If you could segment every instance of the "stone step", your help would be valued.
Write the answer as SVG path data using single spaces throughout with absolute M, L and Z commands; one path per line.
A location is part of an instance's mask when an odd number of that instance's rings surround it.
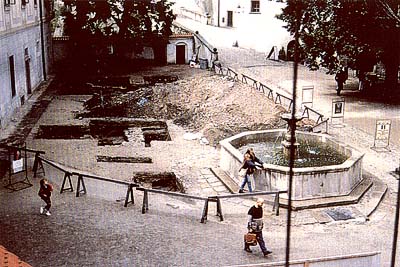
M 368 193 L 367 193 L 365 198 L 362 199 L 359 203 L 357 208 L 362 212 L 367 219 L 367 221 L 371 215 L 377 210 L 380 204 L 383 200 L 388 190 L 388 186 L 376 177 L 372 177 L 373 184 L 371 188 L 370 188 Z M 370 175 L 371 177 L 371 174 L 367 174 Z
M 237 193 L 239 189 L 239 187 L 233 179 L 224 171 L 218 167 L 214 167 L 209 169 L 211 170 L 211 171 L 224 185 L 231 193 Z
M 329 197 L 314 199 L 306 200 L 302 200 L 292 201 L 292 206 L 293 210 L 300 210 L 307 209 L 322 208 L 326 207 L 356 204 L 360 201 L 366 192 L 372 187 L 373 183 L 373 177 L 369 174 L 363 174 L 364 179 L 350 194 L 345 196 Z M 280 197 L 280 204 L 282 208 L 287 208 L 288 204 L 287 198 Z

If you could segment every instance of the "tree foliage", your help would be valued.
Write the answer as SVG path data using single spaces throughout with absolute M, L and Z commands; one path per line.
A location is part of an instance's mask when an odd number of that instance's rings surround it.
M 153 0 L 63 0 L 66 6 L 65 21 L 66 26 L 65 33 L 69 35 L 77 50 L 81 51 L 82 57 L 89 55 L 103 53 L 100 50 L 112 45 L 114 52 L 117 56 L 126 53 L 136 53 L 141 51 L 145 45 L 155 47 L 164 45 L 168 42 L 168 38 L 171 34 L 171 28 L 172 22 L 175 18 L 171 8 L 172 3 L 162 0 L 155 1 Z
M 373 65 L 376 61 L 376 55 L 380 55 L 386 67 L 386 78 L 388 83 L 397 83 L 397 72 L 399 64 L 400 46 L 400 31 L 399 2 L 395 0 L 288 0 L 282 14 L 277 17 L 287 23 L 287 29 L 294 35 L 298 30 L 300 53 L 309 67 L 315 69 L 322 67 L 327 68 L 328 73 L 334 73 L 344 64 L 361 71 L 371 71 Z

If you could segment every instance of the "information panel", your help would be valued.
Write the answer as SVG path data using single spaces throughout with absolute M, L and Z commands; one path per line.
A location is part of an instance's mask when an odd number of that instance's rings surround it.
M 345 101 L 345 99 L 343 98 L 337 98 L 332 100 L 332 104 L 331 121 L 332 124 L 336 124 L 337 125 L 344 122 Z
M 374 144 L 373 148 L 383 148 L 388 149 L 389 145 L 391 126 L 391 120 L 383 119 L 385 120 L 376 120 L 376 127 Z

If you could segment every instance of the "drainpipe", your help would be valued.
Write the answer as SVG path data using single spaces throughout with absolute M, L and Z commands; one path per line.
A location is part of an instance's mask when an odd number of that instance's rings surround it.
M 47 80 L 46 67 L 45 48 L 44 34 L 43 17 L 43 11 L 42 0 L 38 0 L 39 2 L 39 15 L 40 19 L 39 20 L 40 26 L 40 30 L 41 48 L 41 56 L 42 60 L 43 76 L 44 80 Z
M 218 0 L 218 5 L 217 12 L 218 10 L 217 15 L 217 20 L 218 18 L 217 26 L 220 27 L 220 0 Z

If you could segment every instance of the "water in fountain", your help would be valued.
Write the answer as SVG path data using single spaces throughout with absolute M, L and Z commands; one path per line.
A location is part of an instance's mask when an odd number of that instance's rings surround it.
M 301 139 L 296 141 L 300 143 L 297 153 L 294 166 L 298 168 L 305 167 L 316 167 L 330 165 L 339 165 L 346 161 L 347 157 L 324 143 Z M 289 162 L 284 154 L 282 144 L 283 137 L 279 136 L 275 141 L 271 141 L 252 143 L 247 144 L 238 148 L 239 151 L 244 154 L 249 147 L 253 148 L 257 156 L 265 163 L 283 166 L 288 166 Z

